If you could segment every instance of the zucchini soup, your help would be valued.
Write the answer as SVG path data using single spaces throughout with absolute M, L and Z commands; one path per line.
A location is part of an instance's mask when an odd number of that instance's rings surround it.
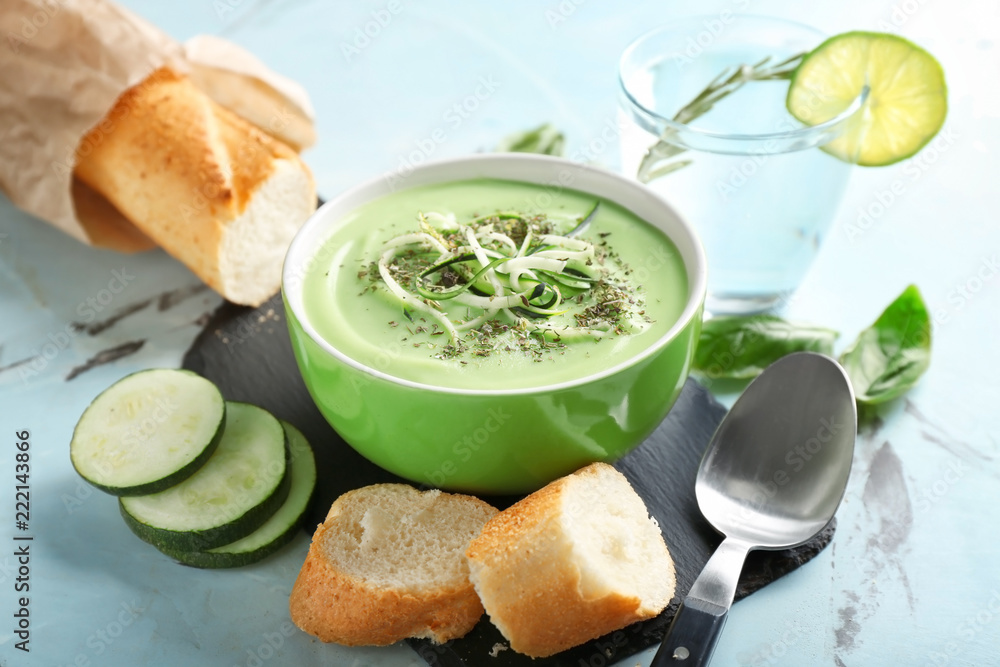
M 684 310 L 688 296 L 686 269 L 677 249 L 663 232 L 611 201 L 578 191 L 506 180 L 477 179 L 422 186 L 395 192 L 360 206 L 340 220 L 318 249 L 302 280 L 304 311 L 320 336 L 355 362 L 405 380 L 447 388 L 500 390 L 539 387 L 576 380 L 618 366 L 652 346 L 669 331 Z

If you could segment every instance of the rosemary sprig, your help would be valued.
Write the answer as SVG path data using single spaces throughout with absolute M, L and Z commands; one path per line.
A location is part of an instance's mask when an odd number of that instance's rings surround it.
M 535 153 L 562 156 L 565 142 L 564 135 L 560 132 L 550 123 L 546 123 L 531 130 L 513 133 L 504 137 L 494 150 L 498 152 L 516 152 Z
M 686 124 L 708 112 L 722 99 L 735 92 L 750 81 L 781 80 L 789 80 L 807 53 L 802 52 L 772 65 L 773 56 L 768 56 L 752 65 L 745 64 L 725 69 L 714 79 L 690 102 L 679 110 L 672 119 L 676 123 Z M 647 150 L 640 163 L 637 174 L 638 179 L 645 184 L 690 164 L 691 160 L 672 160 L 687 150 L 671 140 L 676 136 L 676 130 L 669 126 L 661 135 L 658 141 Z

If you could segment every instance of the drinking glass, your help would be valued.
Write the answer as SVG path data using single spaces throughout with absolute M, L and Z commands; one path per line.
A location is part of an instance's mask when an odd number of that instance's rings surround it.
M 673 117 L 728 68 L 753 65 L 770 55 L 773 64 L 817 47 L 825 36 L 813 28 L 785 20 L 725 13 L 679 20 L 645 34 L 627 47 L 619 63 L 620 92 L 621 164 L 626 175 L 637 178 L 645 154 L 656 144 L 674 156 L 659 165 L 669 172 L 647 182 L 649 186 L 663 195 L 699 231 L 709 262 L 708 311 L 715 313 L 750 313 L 775 308 L 796 289 L 816 255 L 836 213 L 852 164 L 822 151 L 822 147 L 858 126 L 868 89 L 837 116 L 817 126 L 805 126 L 785 109 L 789 79 L 750 81 L 722 99 L 704 114 L 680 123 Z

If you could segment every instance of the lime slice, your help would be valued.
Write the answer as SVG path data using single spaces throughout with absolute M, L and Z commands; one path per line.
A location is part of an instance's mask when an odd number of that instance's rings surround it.
M 825 146 L 824 150 L 843 160 L 866 166 L 881 166 L 897 162 L 915 154 L 937 134 L 947 114 L 947 91 L 943 71 L 937 60 L 927 52 L 904 38 L 890 34 L 858 31 L 845 33 L 831 37 L 805 56 L 792 77 L 786 101 L 787 108 L 792 115 L 808 125 L 815 125 L 836 117 L 856 99 L 867 82 L 870 91 L 858 121 L 842 135 Z

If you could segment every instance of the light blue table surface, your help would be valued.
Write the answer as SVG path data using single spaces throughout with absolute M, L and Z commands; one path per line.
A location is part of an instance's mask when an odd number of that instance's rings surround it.
M 811 563 L 735 606 L 716 654 L 715 665 L 1000 665 L 1000 384 L 1000 226 L 997 214 L 1000 137 L 1000 10 L 995 2 L 915 0 L 821 3 L 756 0 L 615 3 L 577 0 L 491 3 L 396 0 L 399 11 L 365 44 L 354 39 L 388 2 L 324 2 L 320 0 L 127 0 L 126 4 L 180 39 L 211 32 L 234 40 L 307 88 L 316 107 L 319 144 L 305 154 L 324 197 L 395 168 L 440 127 L 446 139 L 433 149 L 433 159 L 489 149 L 506 133 L 551 120 L 567 133 L 569 156 L 585 155 L 614 168 L 617 147 L 595 150 L 592 143 L 616 114 L 616 56 L 634 36 L 675 16 L 736 10 L 794 18 L 832 33 L 851 29 L 892 30 L 914 39 L 940 58 L 949 79 L 950 111 L 940 149 L 888 168 L 855 171 L 835 226 L 786 314 L 837 329 L 843 346 L 910 282 L 918 284 L 935 316 L 933 363 L 918 387 L 881 411 L 881 426 L 863 435 L 833 544 Z M 85 247 L 0 200 L 0 638 L 0 665 L 419 665 L 409 648 L 351 649 L 319 643 L 288 625 L 287 596 L 309 543 L 305 534 L 275 558 L 241 570 L 216 572 L 180 567 L 136 539 L 121 523 L 114 500 L 85 486 L 69 465 L 68 442 L 77 417 L 100 390 L 129 372 L 153 366 L 177 366 L 205 316 L 221 303 L 190 272 L 158 250 L 130 257 Z M 14 650 L 17 559 L 13 554 L 15 431 L 31 433 L 30 654 Z M 67 380 L 72 370 L 100 351 L 132 341 L 146 341 L 136 353 Z M 129 309 L 139 311 L 93 335 L 68 328 L 70 322 L 100 323 Z M 894 199 L 857 235 L 860 213 L 895 189 Z M 478 93 L 477 108 L 461 117 L 452 108 Z M 117 271 L 127 284 L 115 295 L 108 288 Z M 648 651 L 622 664 L 649 664 Z

